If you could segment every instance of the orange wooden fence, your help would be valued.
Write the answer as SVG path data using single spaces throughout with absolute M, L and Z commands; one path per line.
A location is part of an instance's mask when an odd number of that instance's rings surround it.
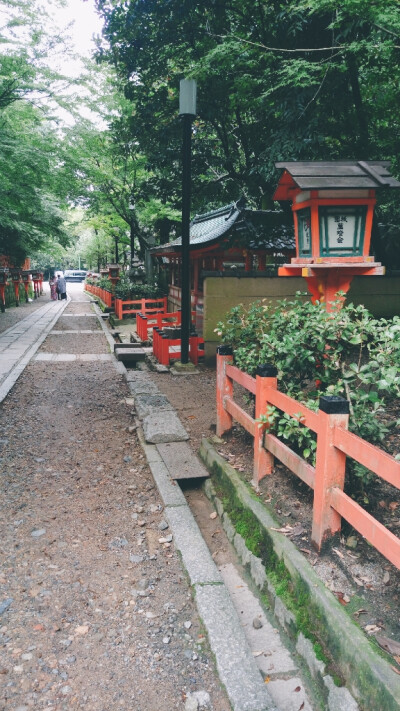
M 157 327 L 153 327 L 153 354 L 161 364 L 169 366 L 171 360 L 177 360 L 181 358 L 181 338 L 170 337 Z M 197 335 L 189 335 L 189 360 L 197 366 L 200 358 L 204 356 L 204 339 Z
M 115 301 L 115 312 L 117 319 L 122 320 L 125 315 L 137 315 L 139 312 L 145 315 L 158 312 L 165 312 L 167 308 L 167 297 L 163 297 L 156 299 L 123 300 L 116 298 Z
M 156 327 L 161 328 L 168 326 L 175 327 L 181 325 L 181 311 L 177 311 L 175 312 L 163 312 L 154 314 L 147 316 L 141 313 L 138 313 L 136 319 L 136 328 L 138 336 L 142 341 L 146 341 L 148 338 L 148 333 Z
M 400 539 L 374 518 L 344 492 L 346 457 L 352 458 L 398 489 L 400 488 L 400 461 L 347 430 L 348 424 L 348 402 L 337 396 L 324 396 L 320 398 L 319 412 L 312 411 L 299 402 L 280 392 L 277 388 L 276 370 L 271 366 L 259 366 L 255 379 L 233 365 L 233 356 L 230 348 L 222 345 L 217 352 L 217 436 L 231 429 L 233 418 L 254 436 L 254 460 L 253 481 L 256 487 L 261 479 L 272 472 L 275 457 L 314 490 L 312 540 L 318 551 L 328 538 L 339 532 L 343 518 L 393 564 L 400 569 Z M 261 414 L 266 414 L 268 405 L 274 406 L 297 420 L 317 434 L 316 464 L 314 468 L 272 434 L 268 434 L 267 425 L 257 423 Z M 236 403 L 233 395 L 234 383 L 241 385 L 255 396 L 255 418 L 253 418 Z
M 95 285 L 85 283 L 84 288 L 86 291 L 101 299 L 108 308 L 112 308 L 113 304 L 114 297 L 112 293 L 106 290 Z

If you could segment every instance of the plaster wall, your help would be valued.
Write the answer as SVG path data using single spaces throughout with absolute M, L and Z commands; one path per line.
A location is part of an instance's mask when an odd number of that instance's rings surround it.
M 218 322 L 224 319 L 228 311 L 234 306 L 241 303 L 245 306 L 259 299 L 267 299 L 270 304 L 285 298 L 292 298 L 296 292 L 307 292 L 305 280 L 300 277 L 271 277 L 249 278 L 227 277 L 212 276 L 204 279 L 204 315 L 203 334 L 205 341 L 205 354 L 206 362 L 211 363 L 215 360 L 215 351 L 220 342 L 217 335 L 214 331 Z M 357 305 L 363 303 L 374 316 L 389 318 L 400 314 L 400 276 L 385 276 L 383 277 L 355 277 L 347 297 L 347 303 L 352 302 Z

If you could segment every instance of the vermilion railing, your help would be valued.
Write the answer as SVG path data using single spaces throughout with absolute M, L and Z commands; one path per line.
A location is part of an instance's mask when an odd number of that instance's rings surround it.
M 346 457 L 350 457 L 396 488 L 400 489 L 400 462 L 390 455 L 347 430 L 348 424 L 348 402 L 342 398 L 325 396 L 320 398 L 319 412 L 311 411 L 301 403 L 280 392 L 277 388 L 276 370 L 270 366 L 260 366 L 255 379 L 233 365 L 233 355 L 229 348 L 222 346 L 217 351 L 217 436 L 231 429 L 233 418 L 254 436 L 254 458 L 253 481 L 256 487 L 262 478 L 272 473 L 275 457 L 314 490 L 312 540 L 319 551 L 324 541 L 340 531 L 342 517 L 392 563 L 400 569 L 400 539 L 374 518 L 344 492 Z M 267 425 L 257 423 L 262 414 L 266 414 L 268 405 L 274 406 L 297 420 L 317 434 L 316 466 L 313 467 L 272 434 L 268 434 Z M 241 385 L 255 396 L 255 417 L 253 418 L 234 401 L 233 392 L 234 383 Z
M 95 285 L 85 283 L 84 288 L 87 292 L 91 293 L 102 301 L 108 308 L 112 308 L 113 304 L 114 297 L 112 293 L 106 290 Z
M 123 300 L 118 298 L 115 299 L 115 312 L 117 319 L 122 320 L 125 315 L 136 315 L 141 312 L 144 315 L 159 312 L 165 312 L 167 308 L 167 296 L 156 299 Z
M 155 327 L 162 328 L 168 326 L 175 327 L 181 325 L 181 311 L 177 311 L 175 312 L 162 312 L 146 316 L 142 313 L 138 313 L 136 317 L 136 328 L 139 338 L 143 341 L 147 341 L 149 332 Z
M 177 360 L 181 358 L 181 338 L 176 338 L 163 334 L 162 330 L 157 327 L 153 327 L 153 354 L 161 364 L 168 366 L 172 360 Z M 204 338 L 197 336 L 189 336 L 189 360 L 197 366 L 200 357 L 204 357 Z

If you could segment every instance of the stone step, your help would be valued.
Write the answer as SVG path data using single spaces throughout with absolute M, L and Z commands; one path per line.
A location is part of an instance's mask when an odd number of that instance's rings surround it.
M 124 363 L 135 363 L 140 361 L 144 361 L 146 356 L 145 350 L 141 348 L 126 347 L 127 344 L 116 344 L 114 348 L 114 353 L 118 361 L 122 361 Z

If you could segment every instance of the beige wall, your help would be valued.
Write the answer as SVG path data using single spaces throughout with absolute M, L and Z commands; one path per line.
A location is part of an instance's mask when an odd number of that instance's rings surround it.
M 307 292 L 306 283 L 301 277 L 275 277 L 245 278 L 231 277 L 223 278 L 217 277 L 207 277 L 204 281 L 204 321 L 203 334 L 205 341 L 205 350 L 206 362 L 212 362 L 215 357 L 216 348 L 220 342 L 217 335 L 214 331 L 219 320 L 223 320 L 227 312 L 234 306 L 240 303 L 247 305 L 259 299 L 267 298 L 270 302 L 293 297 L 297 291 Z M 355 277 L 346 301 L 358 304 L 363 304 L 377 317 L 391 317 L 396 314 L 400 315 L 400 277 Z

